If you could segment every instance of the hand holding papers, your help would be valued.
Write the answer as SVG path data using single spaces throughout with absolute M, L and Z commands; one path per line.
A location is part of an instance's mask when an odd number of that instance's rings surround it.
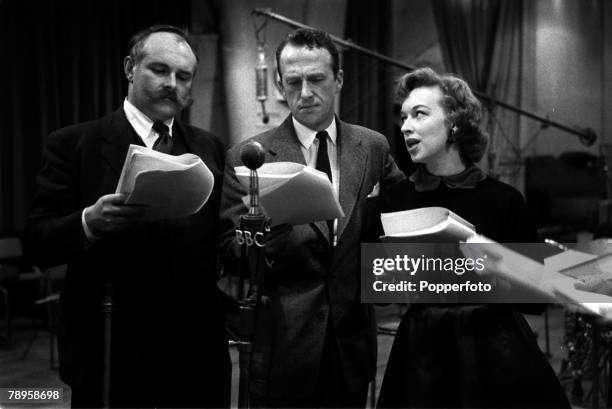
M 343 217 L 344 215 L 332 186 L 326 174 L 317 170 L 301 164 L 289 162 L 264 163 L 258 170 L 259 184 L 259 198 L 262 209 L 271 220 L 271 226 L 287 223 L 295 225 Z M 250 170 L 245 166 L 235 167 L 236 176 L 247 192 L 250 184 Z M 243 200 L 247 206 L 250 198 L 246 196 Z
M 208 200 L 214 184 L 213 174 L 198 156 L 191 154 L 185 154 L 178 156 L 174 156 L 158 152 L 142 146 L 130 145 L 117 187 L 116 193 L 124 193 L 128 194 L 125 204 L 143 205 L 147 206 L 145 218 L 150 220 L 155 219 L 184 217 L 199 211 Z
M 482 236 L 475 236 L 460 246 L 463 253 L 472 257 L 487 255 L 486 272 L 508 281 L 513 288 L 512 298 L 523 297 L 528 302 L 561 302 L 570 308 L 597 314 L 607 318 L 612 318 L 612 292 L 605 294 L 605 290 L 612 289 L 612 283 L 605 279 L 611 277 L 611 271 L 605 272 L 597 269 L 596 256 L 570 250 L 545 259 L 543 264 L 522 255 L 501 244 L 492 241 Z M 607 265 L 604 261 L 598 266 Z M 581 279 L 576 273 L 580 272 Z

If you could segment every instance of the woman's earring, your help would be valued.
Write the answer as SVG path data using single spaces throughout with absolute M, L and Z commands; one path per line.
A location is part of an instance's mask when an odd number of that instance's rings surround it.
M 452 143 L 456 142 L 456 140 L 455 135 L 458 130 L 457 126 L 455 125 L 454 124 L 451 128 L 449 137 L 448 138 L 448 144 L 452 144 Z

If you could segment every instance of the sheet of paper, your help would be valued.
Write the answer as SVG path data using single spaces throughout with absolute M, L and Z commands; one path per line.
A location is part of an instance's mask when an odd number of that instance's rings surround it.
M 306 166 L 302 164 L 290 162 L 270 162 L 262 165 L 257 171 L 260 195 L 285 183 L 302 171 Z M 250 176 L 251 170 L 244 166 L 235 167 L 236 176 L 245 189 L 248 191 L 250 186 Z
M 474 226 L 470 223 L 448 209 L 441 207 L 426 207 L 420 208 L 381 214 L 381 222 L 386 236 L 405 236 L 412 235 L 416 236 L 442 230 L 442 223 L 452 220 L 456 224 L 461 225 L 470 231 L 468 237 L 474 235 Z
M 515 292 L 525 299 L 534 302 L 549 302 L 555 299 L 552 289 L 544 283 L 546 275 L 546 269 L 544 265 L 482 235 L 475 235 L 459 245 L 465 257 L 484 259 L 486 274 L 495 274 L 511 283 Z
M 201 159 L 193 154 L 185 154 L 176 156 L 165 154 L 143 146 L 130 144 L 116 191 L 118 193 L 130 193 L 133 189 L 136 177 L 141 171 L 150 170 L 183 170 L 197 163 Z
M 545 259 L 544 258 L 544 263 L 547 267 L 557 271 L 563 270 L 597 258 L 595 255 L 573 250 L 568 250 L 561 253 L 559 253 Z
M 434 226 L 414 232 L 405 233 L 401 233 L 391 236 L 382 236 L 380 241 L 387 242 L 428 243 L 430 242 L 445 243 L 457 243 L 460 241 L 465 240 L 475 234 L 474 231 L 460 223 L 452 219 L 449 219 Z
M 146 205 L 146 219 L 155 219 L 176 218 L 188 216 L 200 210 L 209 198 L 214 185 L 214 178 L 212 173 L 198 156 L 191 154 L 186 154 L 178 156 L 167 155 L 141 146 L 131 145 L 116 192 L 128 193 L 127 204 Z
M 590 255 L 584 253 L 578 254 L 570 252 L 564 257 L 553 256 L 545 259 L 545 263 L 539 263 L 483 236 L 476 236 L 463 245 L 462 243 L 461 248 L 465 255 L 471 257 L 482 257 L 485 253 L 487 257 L 487 267 L 490 271 L 519 285 L 524 289 L 532 288 L 532 293 L 524 293 L 536 297 L 541 294 L 541 302 L 556 302 L 563 303 L 565 307 L 585 312 L 594 313 L 612 319 L 612 296 L 589 291 L 583 291 L 579 286 L 585 286 L 585 282 L 559 272 L 554 268 L 571 263 L 572 256 L 582 259 L 588 260 Z M 478 245 L 473 243 L 483 243 Z
M 344 213 L 334 192 L 333 187 L 326 174 L 317 170 L 301 164 L 286 162 L 265 163 L 258 171 L 260 191 L 260 204 L 265 214 L 270 217 L 272 226 L 285 223 L 296 225 L 337 218 L 344 217 Z M 245 189 L 249 191 L 250 181 L 250 170 L 242 166 L 234 168 L 238 179 Z M 247 195 L 242 199 L 248 207 L 251 198 Z
M 598 257 L 594 255 L 590 260 L 585 256 L 585 261 L 560 269 L 559 272 L 571 277 L 583 279 L 588 279 L 596 277 L 610 279 L 612 280 L 612 255 L 610 254 Z M 544 260 L 547 262 L 548 258 Z

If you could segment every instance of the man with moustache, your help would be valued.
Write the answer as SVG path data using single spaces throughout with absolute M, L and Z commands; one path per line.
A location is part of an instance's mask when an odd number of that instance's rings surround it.
M 360 303 L 360 241 L 364 237 L 369 207 L 368 199 L 376 195 L 377 191 L 404 178 L 390 155 L 386 138 L 377 132 L 344 122 L 334 115 L 334 104 L 343 84 L 343 73 L 339 66 L 338 52 L 328 34 L 318 30 L 300 29 L 289 34 L 276 50 L 278 85 L 292 112 L 280 126 L 249 139 L 261 143 L 265 151 L 265 162 L 287 161 L 305 164 L 328 174 L 346 217 L 340 219 L 293 226 L 287 234 L 272 232 L 273 239 L 266 244 L 266 253 L 274 263 L 266 276 L 264 292 L 270 299 L 269 304 L 260 306 L 264 318 L 256 331 L 266 339 L 256 338 L 251 363 L 250 401 L 252 407 L 365 407 L 368 385 L 376 372 L 376 327 L 372 306 Z M 244 143 L 231 148 L 227 153 L 221 209 L 222 245 L 227 266 L 235 265 L 236 241 L 234 237 L 240 215 L 247 212 L 241 198 L 247 193 L 236 178 L 234 167 L 241 165 L 240 152 Z
M 72 407 L 100 407 L 102 403 L 103 357 L 103 294 L 106 283 L 113 285 L 114 305 L 112 327 L 110 403 L 112 407 L 229 407 L 231 366 L 224 329 L 225 296 L 217 289 L 218 268 L 215 250 L 218 227 L 218 212 L 223 164 L 223 145 L 212 135 L 174 118 L 192 102 L 191 87 L 197 68 L 197 58 L 186 31 L 172 26 L 153 26 L 138 33 L 132 38 L 123 69 L 129 83 L 127 97 L 117 111 L 101 119 L 64 128 L 51 133 L 44 155 L 44 165 L 37 178 L 38 188 L 24 237 L 27 252 L 35 263 L 42 266 L 68 264 L 67 276 L 61 297 L 61 314 L 59 335 L 60 377 L 72 387 Z M 125 204 L 126 195 L 114 193 L 130 143 L 139 144 L 173 155 L 192 153 L 200 156 L 215 176 L 215 186 L 209 200 L 200 211 L 189 217 L 158 221 L 143 221 L 143 209 Z

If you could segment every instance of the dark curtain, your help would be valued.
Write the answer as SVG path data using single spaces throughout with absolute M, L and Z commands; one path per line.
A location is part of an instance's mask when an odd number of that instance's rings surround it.
M 346 121 L 364 126 L 381 132 L 388 138 L 394 154 L 399 130 L 397 119 L 394 114 L 393 103 L 394 80 L 395 74 L 392 67 L 373 58 L 357 51 L 346 49 L 343 53 L 344 86 L 341 97 L 340 108 L 341 118 Z M 392 54 L 392 0 L 373 1 L 369 0 L 349 0 L 347 7 L 345 38 L 361 46 L 381 54 L 388 56 Z M 399 153 L 404 153 L 403 141 L 400 146 Z
M 0 204 L 0 235 L 18 234 L 22 228 L 35 187 L 35 176 L 41 164 L 41 156 L 46 137 L 52 130 L 75 123 L 101 117 L 117 109 L 125 96 L 127 85 L 124 79 L 122 63 L 130 36 L 139 30 L 153 24 L 160 23 L 189 26 L 191 5 L 190 0 L 166 1 L 161 0 L 131 1 L 111 0 L 90 2 L 61 0 L 40 2 L 17 0 L 0 0 L 0 41 L 2 45 L 2 98 L 6 105 L 2 112 L 4 117 L 0 122 L 0 178 L 2 185 Z
M 520 107 L 522 100 L 522 92 L 521 85 L 524 81 L 523 62 L 523 39 L 526 32 L 523 21 L 523 0 L 432 0 L 433 11 L 445 66 L 449 72 L 453 72 L 459 75 L 469 83 L 472 88 L 503 102 Z M 486 112 L 484 121 L 491 140 L 485 162 L 490 172 L 498 176 L 507 176 L 507 183 L 518 184 L 516 168 L 510 172 L 504 172 L 503 161 L 516 162 L 520 155 L 520 119 L 519 115 L 498 107 L 494 104 L 485 104 Z

